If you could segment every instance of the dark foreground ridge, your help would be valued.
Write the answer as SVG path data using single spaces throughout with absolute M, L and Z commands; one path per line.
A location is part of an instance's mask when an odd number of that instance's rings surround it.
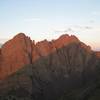
M 17 35 L 12 39 L 4 44 L 0 50 L 0 94 L 1 98 L 0 100 L 98 100 L 94 98 L 97 97 L 94 91 L 96 91 L 96 93 L 99 93 L 100 89 L 100 59 L 97 52 L 92 51 L 90 47 L 81 42 L 78 38 L 72 35 L 71 36 L 67 35 L 68 34 L 63 35 L 56 40 L 49 41 L 45 40 L 40 42 L 35 43 L 35 41 L 33 41 L 23 33 L 21 33 Z M 99 95 L 98 98 L 100 98 Z

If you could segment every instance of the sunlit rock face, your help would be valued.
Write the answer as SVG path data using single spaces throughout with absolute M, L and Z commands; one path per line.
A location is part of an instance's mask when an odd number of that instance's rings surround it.
M 52 53 L 57 53 L 57 51 L 63 47 L 73 43 L 78 45 L 79 46 L 74 45 L 72 49 L 70 50 L 68 54 L 69 54 L 69 56 L 73 56 L 73 52 L 75 54 L 77 54 L 77 51 L 79 48 L 84 50 L 88 53 L 86 55 L 90 56 L 91 50 L 91 48 L 78 40 L 78 38 L 72 35 L 70 36 L 66 34 L 63 35 L 58 38 L 58 39 L 50 41 L 45 40 L 35 43 L 35 41 L 33 41 L 23 33 L 20 33 L 18 34 L 12 39 L 8 41 L 4 44 L 0 50 L 0 70 L 1 68 L 0 72 L 2 73 L 0 76 L 1 78 L 11 74 L 14 72 L 15 72 L 21 68 L 25 65 L 27 64 L 31 64 L 34 63 L 34 62 L 42 57 L 44 57 L 50 55 Z M 78 63 L 79 61 L 83 66 L 83 60 L 81 60 L 82 58 L 83 57 L 79 56 L 83 54 L 79 52 L 81 51 L 78 51 L 78 54 L 81 54 L 79 55 L 75 55 L 81 58 L 76 59 Z M 67 55 L 67 54 L 63 55 L 65 54 L 60 54 L 60 56 L 64 56 L 63 57 Z M 71 60 L 72 58 L 75 63 L 75 58 L 72 57 Z M 57 59 L 53 57 L 54 61 L 53 62 Z M 57 60 L 58 64 L 59 63 L 61 62 Z M 73 62 L 69 62 L 72 64 L 73 64 Z M 66 52 L 68 52 L 68 51 L 69 50 L 65 51 Z M 87 56 L 87 58 L 85 60 L 89 58 Z M 56 58 L 58 56 L 57 54 Z
M 77 42 L 75 43 L 79 42 L 78 38 L 73 35 L 70 36 L 66 34 L 63 35 L 58 38 L 58 39 L 53 41 L 54 46 L 57 48 L 57 49 L 63 47 L 61 46 L 65 46 L 69 44 L 70 43 L 71 43 L 75 42 L 73 43 Z
M 98 51 L 99 52 L 95 52 L 96 55 L 99 59 L 100 57 L 100 52 Z
M 23 33 L 21 33 L 17 35 L 12 39 L 4 44 L 0 50 L 0 79 L 5 79 L 4 81 L 0 81 L 0 84 L 2 84 L 2 87 L 0 87 L 1 92 L 0 93 L 0 94 L 5 93 L 7 94 L 10 90 L 14 90 L 16 94 L 23 95 L 19 92 L 21 88 L 26 94 L 23 97 L 27 95 L 33 99 L 34 100 L 41 100 L 41 98 L 44 100 L 55 100 L 60 96 L 66 91 L 67 92 L 80 87 L 84 86 L 88 84 L 92 84 L 94 81 L 98 79 L 99 73 L 98 69 L 99 69 L 100 60 L 98 58 L 95 52 L 92 51 L 90 47 L 83 43 L 76 37 L 72 35 L 70 36 L 66 34 L 62 35 L 58 39 L 50 41 L 45 40 L 35 43 L 35 41 L 33 41 Z
M 32 59 L 34 63 L 34 60 L 40 58 L 38 57 L 46 56 L 54 52 L 56 52 L 56 50 L 62 48 L 64 46 L 68 45 L 69 43 L 78 42 L 80 41 L 74 36 L 70 36 L 66 34 L 64 35 L 63 35 L 56 40 L 49 41 L 45 40 L 41 41 L 36 43 L 36 44 L 37 45 L 33 44 L 33 52 L 32 56 L 33 58 Z
M 5 75 L 9 75 L 14 72 L 15 72 L 24 66 L 24 65 L 33 63 L 35 61 L 41 57 L 44 56 L 46 56 L 53 52 L 56 52 L 56 50 L 64 46 L 64 45 L 68 45 L 70 43 L 75 42 L 79 42 L 79 40 L 74 36 L 63 35 L 58 39 L 53 41 L 49 41 L 45 40 L 40 42 L 37 42 L 36 45 L 34 41 L 33 41 L 23 33 L 20 33 L 17 35 L 12 39 L 6 42 L 2 47 L 0 51 L 1 52 L 0 55 L 0 59 L 2 59 L 1 64 L 0 63 L 1 70 L 0 70 L 2 74 L 0 76 L 1 78 L 7 76 Z
M 1 68 L 0 73 L 3 73 L 1 74 L 0 75 L 1 78 L 6 76 L 7 75 L 12 74 L 10 73 L 14 72 L 22 67 L 26 64 L 30 64 L 30 57 L 32 50 L 32 42 L 29 37 L 26 36 L 22 33 L 19 34 L 12 39 L 7 42 L 2 46 L 1 51 L 1 57 L 2 61 L 0 66 Z

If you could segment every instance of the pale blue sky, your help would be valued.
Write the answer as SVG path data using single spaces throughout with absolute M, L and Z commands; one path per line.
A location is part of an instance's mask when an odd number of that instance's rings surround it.
M 100 0 L 0 0 L 0 42 L 5 41 L 5 39 L 7 39 L 11 38 L 15 35 L 20 32 L 23 32 L 30 36 L 32 39 L 36 40 L 36 41 L 45 39 L 45 38 L 49 39 L 56 38 L 62 34 L 64 33 L 73 34 L 77 36 L 82 41 L 92 46 L 92 48 L 97 50 L 98 48 L 100 51 Z

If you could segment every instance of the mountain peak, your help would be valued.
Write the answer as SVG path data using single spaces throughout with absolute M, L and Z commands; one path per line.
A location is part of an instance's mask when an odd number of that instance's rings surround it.
M 60 36 L 59 39 L 64 40 L 68 40 L 68 39 L 71 40 L 69 39 L 73 40 L 71 39 L 78 41 L 80 40 L 74 35 L 73 35 L 64 34 Z M 70 42 L 71 41 L 69 41 L 69 42 Z
M 19 33 L 12 39 L 5 44 L 3 46 L 0 50 L 0 87 L 0 96 L 7 97 L 11 96 L 20 99 L 24 99 L 25 95 L 26 96 L 28 100 L 32 99 L 39 100 L 43 99 L 48 100 L 54 100 L 58 99 L 58 97 L 63 95 L 64 97 L 63 93 L 70 93 L 67 95 L 69 99 L 69 96 L 73 97 L 73 90 L 76 91 L 76 87 L 79 90 L 80 90 L 80 87 L 86 89 L 82 91 L 89 92 L 92 89 L 93 92 L 94 86 L 99 86 L 93 83 L 99 83 L 99 81 L 97 81 L 99 74 L 99 60 L 92 51 L 90 47 L 78 40 L 77 36 L 65 34 L 61 36 L 57 39 L 53 41 L 44 40 L 36 43 L 33 41 L 23 33 Z M 80 91 L 77 92 L 76 99 L 80 99 L 81 95 L 82 97 L 84 96 L 83 92 L 79 94 Z M 95 52 L 98 57 L 100 56 L 100 52 Z M 90 90 L 86 91 L 87 89 L 88 87 Z M 93 85 L 93 88 L 89 87 Z M 84 95 L 86 96 L 89 94 Z
M 70 36 L 68 34 L 64 34 L 59 37 L 60 38 L 65 38 Z
M 14 37 L 13 39 L 23 39 L 27 36 L 23 33 L 19 33 L 15 36 Z
M 71 43 L 79 43 L 80 42 L 78 38 L 77 37 L 73 35 L 69 36 L 68 34 L 64 34 L 62 35 L 58 38 L 58 39 L 53 41 L 54 44 L 56 48 L 61 48 L 63 46 L 67 45 Z
M 55 52 L 59 49 L 64 48 L 62 47 L 67 46 L 73 43 L 77 43 L 76 44 L 80 43 L 79 39 L 76 36 L 72 35 L 64 34 L 57 39 L 53 41 L 47 41 L 46 39 L 42 41 L 35 43 L 35 41 L 33 41 L 27 36 L 23 33 L 20 33 L 18 34 L 12 39 L 6 42 L 2 47 L 0 51 L 1 51 L 0 55 L 0 59 L 4 58 L 3 59 L 2 64 L 0 64 L 1 70 L 2 68 L 1 74 L 2 72 L 2 76 L 0 76 L 0 78 L 7 76 L 12 73 L 15 72 L 24 66 L 24 65 L 32 63 L 39 59 L 39 58 L 50 55 L 50 54 Z M 83 48 L 83 44 L 82 47 L 83 49 L 86 49 L 87 47 L 84 43 L 84 48 Z M 6 66 L 6 68 L 5 68 L 4 66 Z M 4 70 L 6 69 L 6 71 Z

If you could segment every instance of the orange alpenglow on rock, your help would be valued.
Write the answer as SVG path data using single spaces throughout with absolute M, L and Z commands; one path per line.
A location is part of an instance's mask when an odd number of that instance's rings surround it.
M 63 35 L 56 40 L 49 41 L 45 40 L 40 42 L 35 43 L 35 41 L 33 41 L 23 33 L 20 33 L 17 35 L 12 39 L 8 41 L 4 44 L 0 50 L 0 74 L 1 72 L 0 77 L 0 79 L 2 79 L 9 75 L 10 75 L 23 67 L 25 66 L 23 65 L 31 64 L 33 63 L 41 57 L 46 56 L 54 52 L 56 52 L 56 50 L 62 48 L 62 47 L 67 45 L 71 43 L 81 43 L 78 39 L 78 38 L 72 35 L 70 36 L 66 34 Z M 86 48 L 88 47 L 85 44 Z
M 100 52 L 95 52 L 97 57 L 100 58 Z
M 3 73 L 1 74 L 0 75 L 2 75 L 0 78 L 5 77 L 5 76 L 10 74 L 16 71 L 24 65 L 27 64 L 31 63 L 30 62 L 29 56 L 32 51 L 32 41 L 22 33 L 19 34 L 9 41 L 4 44 L 1 49 L 1 55 L 2 61 L 0 67 L 1 67 L 1 71 L 0 73 Z
M 57 48 L 61 48 L 61 47 L 69 44 L 70 43 L 76 42 L 80 42 L 77 37 L 76 37 L 73 35 L 69 36 L 68 34 L 63 34 L 65 35 L 60 36 L 58 39 L 53 42 L 54 46 Z

